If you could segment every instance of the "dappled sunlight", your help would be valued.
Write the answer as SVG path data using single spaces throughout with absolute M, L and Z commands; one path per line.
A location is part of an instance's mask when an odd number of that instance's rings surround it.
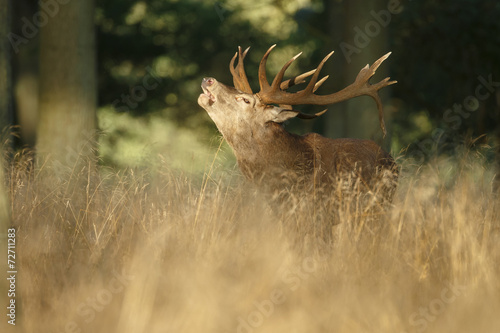
M 176 170 L 181 170 L 190 174 L 200 174 L 212 160 L 213 154 L 217 149 L 219 143 L 217 138 L 209 139 L 212 135 L 207 131 L 195 130 L 179 127 L 160 114 L 154 114 L 140 118 L 132 116 L 128 113 L 118 113 L 110 108 L 102 108 L 98 113 L 99 125 L 104 133 L 100 138 L 100 156 L 105 163 L 121 167 L 130 166 L 128 167 L 158 168 L 161 164 Z M 223 165 L 228 166 L 234 163 L 234 158 L 226 145 L 219 152 L 221 162 L 226 161 Z

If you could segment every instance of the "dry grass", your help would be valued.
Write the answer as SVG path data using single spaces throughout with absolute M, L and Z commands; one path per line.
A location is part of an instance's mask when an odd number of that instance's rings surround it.
M 102 170 L 98 173 L 85 169 L 72 175 L 73 181 L 51 181 L 26 168 L 30 160 L 25 155 L 11 169 L 10 186 L 14 224 L 17 228 L 19 273 L 19 316 L 15 332 L 294 332 L 500 332 L 500 209 L 499 199 L 490 192 L 492 173 L 481 159 L 471 154 L 458 162 L 441 159 L 418 169 L 405 166 L 393 207 L 382 217 L 361 216 L 349 210 L 341 211 L 342 224 L 322 229 L 326 235 L 315 234 L 310 212 L 298 210 L 284 218 L 268 207 L 263 196 L 250 193 L 244 182 L 230 180 L 228 175 L 216 176 L 213 171 L 200 183 L 167 171 L 150 174 L 144 171 L 119 173 Z

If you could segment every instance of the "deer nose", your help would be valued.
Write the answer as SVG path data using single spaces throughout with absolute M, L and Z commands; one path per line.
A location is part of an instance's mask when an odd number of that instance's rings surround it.
M 202 82 L 202 86 L 206 86 L 204 87 L 210 86 L 215 83 L 215 79 L 210 77 L 208 78 L 203 78 Z

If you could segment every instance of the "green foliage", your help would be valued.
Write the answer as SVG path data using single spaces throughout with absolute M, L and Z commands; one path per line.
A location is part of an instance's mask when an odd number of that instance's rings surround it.
M 143 163 L 144 147 L 152 144 L 149 131 L 165 132 L 162 147 L 175 147 L 179 145 L 199 156 L 202 148 L 210 146 L 199 141 L 210 137 L 204 129 L 211 129 L 212 137 L 216 132 L 213 123 L 197 103 L 201 79 L 205 76 L 213 76 L 228 84 L 232 82 L 228 68 L 229 62 L 239 44 L 243 47 L 252 46 L 247 68 L 250 79 L 256 88 L 257 65 L 263 52 L 270 45 L 281 41 L 280 47 L 269 61 L 269 71 L 277 71 L 285 61 L 302 50 L 313 50 L 315 46 L 305 41 L 287 41 L 299 28 L 293 16 L 302 7 L 311 5 L 309 1 L 300 1 L 295 4 L 258 1 L 252 3 L 236 0 L 220 2 L 206 1 L 127 1 L 107 0 L 99 2 L 96 17 L 98 29 L 99 53 L 100 113 L 101 129 L 108 132 L 101 144 L 101 153 L 105 162 L 117 165 L 139 165 Z M 128 115 L 111 114 L 113 108 L 120 113 L 126 111 Z M 110 118 L 119 123 L 109 128 Z M 290 73 L 298 74 L 298 68 L 290 68 Z M 179 132 L 183 136 L 193 138 L 187 141 L 179 137 Z M 182 161 L 187 160 L 171 152 Z M 156 115 L 137 118 L 152 113 Z M 148 85 L 156 87 L 148 90 Z M 173 141 L 166 146 L 167 140 Z
M 398 83 L 394 88 L 394 95 L 404 102 L 403 111 L 396 114 L 395 121 L 401 130 L 394 135 L 400 135 L 413 127 L 411 113 L 424 109 L 435 127 L 442 127 L 450 134 L 462 136 L 469 131 L 477 136 L 494 129 L 500 120 L 498 114 L 500 106 L 493 96 L 481 101 L 476 110 L 471 112 L 470 116 L 462 116 L 460 123 L 448 121 L 444 115 L 447 109 L 453 108 L 454 104 L 462 104 L 467 95 L 475 97 L 479 76 L 487 77 L 492 74 L 494 81 L 500 81 L 500 19 L 500 3 L 496 1 L 459 0 L 461 1 L 444 0 L 446 1 L 413 1 L 405 4 L 405 9 L 390 26 L 393 55 L 392 64 L 393 77 L 397 78 Z M 419 134 L 417 138 L 427 137 L 430 133 L 424 131 Z
M 331 2 L 324 0 L 279 1 L 261 0 L 250 2 L 243 0 L 209 1 L 179 0 L 99 0 L 96 16 L 98 30 L 99 86 L 100 106 L 129 112 L 131 125 L 135 117 L 153 113 L 170 124 L 164 131 L 175 131 L 174 127 L 191 130 L 192 135 L 216 133 L 215 125 L 197 104 L 201 79 L 206 76 L 212 76 L 225 83 L 232 83 L 227 66 L 238 45 L 253 47 L 246 62 L 247 71 L 252 87 L 258 88 L 256 77 L 258 64 L 263 53 L 271 44 L 279 43 L 268 62 L 268 73 L 275 73 L 287 59 L 301 51 L 305 53 L 286 73 L 292 75 L 313 68 L 332 46 L 338 51 L 338 45 L 359 22 L 350 22 L 341 15 L 347 4 L 343 1 Z M 444 114 L 456 104 L 463 104 L 466 97 L 474 96 L 479 76 L 493 75 L 493 81 L 500 81 L 500 2 L 492 0 L 439 1 L 402 1 L 403 12 L 393 16 L 388 27 L 389 37 L 387 49 L 393 52 L 391 59 L 387 64 L 391 75 L 399 84 L 392 86 L 393 124 L 391 135 L 395 140 L 392 145 L 397 150 L 410 144 L 410 151 L 430 135 L 435 128 L 443 129 L 449 138 L 462 137 L 467 133 L 476 136 L 494 131 L 500 122 L 498 102 L 492 97 L 482 100 L 468 116 L 452 121 Z M 337 63 L 327 69 L 332 75 L 325 86 L 336 88 L 344 73 L 341 53 L 337 52 Z M 359 16 L 371 19 L 370 12 L 383 9 L 387 3 L 380 1 L 381 8 L 362 7 L 364 14 Z M 314 124 L 315 130 L 321 130 L 321 120 L 313 123 L 300 123 L 300 128 L 310 130 Z M 110 133 L 113 138 L 110 142 L 125 140 L 126 130 Z M 155 79 L 146 82 L 157 83 L 154 89 L 145 89 L 145 79 L 153 72 Z M 332 36 L 332 25 L 340 29 Z M 331 17 L 339 17 L 333 23 Z
M 141 86 L 143 77 L 147 74 L 147 68 L 151 67 L 161 79 L 161 84 L 158 88 L 148 92 L 147 98 L 136 107 L 130 108 L 135 115 L 164 110 L 167 117 L 182 125 L 194 127 L 207 124 L 208 118 L 199 119 L 202 113 L 196 102 L 200 89 L 201 78 L 209 75 L 218 77 L 221 81 L 231 83 L 228 64 L 238 45 L 244 46 L 249 45 L 256 49 L 250 59 L 249 63 L 255 63 L 256 58 L 263 54 L 257 51 L 279 41 L 286 41 L 298 28 L 293 15 L 300 7 L 288 4 L 274 5 L 265 0 L 251 3 L 236 0 L 223 2 L 197 1 L 125 1 L 107 0 L 99 3 L 97 18 L 99 37 L 99 65 L 101 98 L 100 105 L 110 105 L 116 100 L 121 100 L 122 94 L 130 94 L 129 90 L 136 86 Z M 301 46 L 294 44 L 293 51 L 297 53 Z M 250 64 L 249 73 L 256 68 Z M 306 6 L 310 1 L 301 1 Z M 286 48 L 279 52 L 287 52 Z
M 197 175 L 201 174 L 208 169 L 213 159 L 213 155 L 219 145 L 217 137 L 211 138 L 209 132 L 202 133 L 177 126 L 166 118 L 157 113 L 153 113 L 137 118 L 127 113 L 116 113 L 110 107 L 99 110 L 99 125 L 104 133 L 100 138 L 99 151 L 104 164 L 123 168 L 128 166 L 151 170 L 157 170 L 160 166 L 181 171 L 186 174 Z M 227 164 L 224 166 L 234 165 L 234 159 L 225 146 L 222 151 L 218 152 L 218 163 Z

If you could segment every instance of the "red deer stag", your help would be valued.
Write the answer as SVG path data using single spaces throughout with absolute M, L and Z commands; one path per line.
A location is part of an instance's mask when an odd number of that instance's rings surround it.
M 244 59 L 249 49 L 243 51 L 239 48 L 230 63 L 230 70 L 233 76 L 234 88 L 223 84 L 212 78 L 204 78 L 201 85 L 203 92 L 199 97 L 198 102 L 208 113 L 235 153 L 239 167 L 248 180 L 278 192 L 289 191 L 292 186 L 301 190 L 322 188 L 324 193 L 331 193 L 340 184 L 342 188 L 356 183 L 369 192 L 383 179 L 385 183 L 384 198 L 391 200 L 396 184 L 398 171 L 393 158 L 373 141 L 357 139 L 331 139 L 312 132 L 303 136 L 288 133 L 281 123 L 294 117 L 305 119 L 312 119 L 322 114 L 327 110 L 311 115 L 292 110 L 292 105 L 325 105 L 339 102 L 363 95 L 372 96 L 378 107 L 381 128 L 385 135 L 382 105 L 377 90 L 397 82 L 387 78 L 376 84 L 367 83 L 378 67 L 391 53 L 384 55 L 371 66 L 366 66 L 361 70 L 352 84 L 338 92 L 327 95 L 317 95 L 313 93 L 326 80 L 327 76 L 318 81 L 320 70 L 333 52 L 327 55 L 316 69 L 287 80 L 283 82 L 284 73 L 290 65 L 301 53 L 294 57 L 285 64 L 269 85 L 266 75 L 266 61 L 275 44 L 268 49 L 261 61 L 258 72 L 260 91 L 254 94 L 248 81 L 244 68 Z M 293 93 L 286 90 L 294 85 L 301 83 L 312 74 L 311 79 L 304 89 Z M 238 56 L 238 65 L 233 65 Z

